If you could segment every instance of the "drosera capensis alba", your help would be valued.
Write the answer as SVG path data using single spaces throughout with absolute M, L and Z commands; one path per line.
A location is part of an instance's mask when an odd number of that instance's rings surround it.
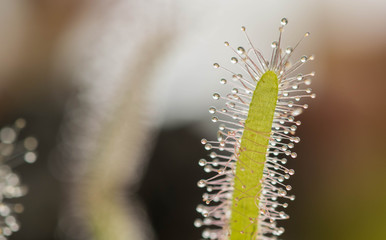
M 249 49 L 231 47 L 229 43 L 225 41 L 225 46 L 230 48 L 236 56 L 231 58 L 231 63 L 238 65 L 244 74 L 234 72 L 214 62 L 214 68 L 221 69 L 230 74 L 231 80 L 221 79 L 219 83 L 231 85 L 232 91 L 224 96 L 214 92 L 213 98 L 225 102 L 224 108 L 218 109 L 210 107 L 209 112 L 216 115 L 212 117 L 212 121 L 220 123 L 216 141 L 202 139 L 201 142 L 210 153 L 209 160 L 200 158 L 199 163 L 205 171 L 213 174 L 207 179 L 198 180 L 197 186 L 201 188 L 206 188 L 207 192 L 203 194 L 204 204 L 197 205 L 197 211 L 203 215 L 204 219 L 196 219 L 194 223 L 195 227 L 205 227 L 201 236 L 206 239 L 233 240 L 274 240 L 284 233 L 284 228 L 278 225 L 278 221 L 290 218 L 283 210 L 288 207 L 288 201 L 293 201 L 296 197 L 290 193 L 292 187 L 285 183 L 296 171 L 285 167 L 288 160 L 296 158 L 297 154 L 292 151 L 294 144 L 299 142 L 301 138 L 295 136 L 296 129 L 302 123 L 294 118 L 308 108 L 307 104 L 301 103 L 303 98 L 315 98 L 315 94 L 308 88 L 315 73 L 302 74 L 298 73 L 298 69 L 307 62 L 314 59 L 314 56 L 303 56 L 291 63 L 291 56 L 304 38 L 310 35 L 307 31 L 294 47 L 282 48 L 282 33 L 289 20 L 282 18 L 279 30 L 279 36 L 277 41 L 271 42 L 272 53 L 269 59 L 264 58 L 262 53 L 254 47 L 246 31 L 246 27 L 241 27 L 249 45 Z

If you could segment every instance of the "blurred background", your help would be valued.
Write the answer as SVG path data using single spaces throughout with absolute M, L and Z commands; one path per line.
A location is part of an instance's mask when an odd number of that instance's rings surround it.
M 294 45 L 306 31 L 312 35 L 302 43 L 294 57 L 315 53 L 316 60 L 304 67 L 301 72 L 317 71 L 312 86 L 318 97 L 309 102 L 310 108 L 298 118 L 303 122 L 297 134 L 303 140 L 295 147 L 299 157 L 289 163 L 297 172 L 291 181 L 296 199 L 287 210 L 292 219 L 283 223 L 287 230 L 282 239 L 295 240 L 318 239 L 386 239 L 386 161 L 384 152 L 386 129 L 383 125 L 386 121 L 386 82 L 384 71 L 386 67 L 386 2 L 382 0 L 353 1 L 279 0 L 272 1 L 254 0 L 198 0 L 194 1 L 152 0 L 145 1 L 123 0 L 108 1 L 72 0 L 62 1 L 37 0 L 33 1 L 0 1 L 0 123 L 7 126 L 20 116 L 28 120 L 26 133 L 39 138 L 39 160 L 33 165 L 24 164 L 15 169 L 29 189 L 28 195 L 20 199 L 26 209 L 19 217 L 22 229 L 10 237 L 15 240 L 92 239 L 157 240 L 200 239 L 201 229 L 194 229 L 193 222 L 199 215 L 195 211 L 203 192 L 195 186 L 197 181 L 206 176 L 196 162 L 207 154 L 200 143 L 200 138 L 214 139 L 217 127 L 209 119 L 207 108 L 215 103 L 210 96 L 214 91 L 227 92 L 218 82 L 226 73 L 213 70 L 212 63 L 230 64 L 231 52 L 222 45 L 225 39 L 235 46 L 247 45 L 239 26 L 245 25 L 252 40 L 265 54 L 269 54 L 270 43 L 277 38 L 280 18 L 287 17 L 289 21 L 284 34 L 284 45 Z

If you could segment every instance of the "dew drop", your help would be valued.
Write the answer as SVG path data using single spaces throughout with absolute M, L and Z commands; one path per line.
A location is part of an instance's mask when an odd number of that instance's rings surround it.
M 214 107 L 210 107 L 209 109 L 209 113 L 212 114 L 216 113 L 216 108 Z
M 17 135 L 15 130 L 13 128 L 7 127 L 5 127 L 0 130 L 0 140 L 4 143 L 9 144 L 13 143 L 16 139 Z
M 216 100 L 220 99 L 220 94 L 216 93 L 214 93 L 212 97 L 214 97 L 212 98 Z
M 271 47 L 273 48 L 277 48 L 278 44 L 275 40 L 274 42 L 271 43 Z
M 206 186 L 206 181 L 202 179 L 197 182 L 197 186 L 200 188 L 202 188 Z
M 281 196 L 285 196 L 287 193 L 285 190 L 281 189 L 278 191 L 278 194 Z
M 307 85 L 310 85 L 312 81 L 310 80 L 312 79 L 305 79 L 304 83 Z
M 241 29 L 242 31 L 246 31 L 246 27 L 244 26 L 242 26 Z
M 281 25 L 284 26 L 288 24 L 288 20 L 286 18 L 282 18 L 281 21 Z
M 194 226 L 198 228 L 202 226 L 203 224 L 202 220 L 200 219 L 196 219 L 194 222 Z
M 245 49 L 244 48 L 240 46 L 240 47 L 237 48 L 237 52 L 240 54 L 244 54 L 245 53 Z
M 26 125 L 26 120 L 22 118 L 20 118 L 16 120 L 15 123 L 15 127 L 19 129 L 21 129 L 25 127 Z
M 287 55 L 288 54 L 292 53 L 293 49 L 292 47 L 287 47 L 286 50 Z
M 297 108 L 291 112 L 292 117 L 293 116 L 297 116 L 300 115 L 303 111 L 301 108 Z
M 38 142 L 36 138 L 32 137 L 27 137 L 24 141 L 24 146 L 27 150 L 32 151 L 36 149 L 38 145 Z
M 203 166 L 202 167 L 206 165 L 207 163 L 208 162 L 204 159 L 200 159 L 198 162 L 199 166 Z
M 207 143 L 207 139 L 203 138 L 202 140 L 201 138 L 201 144 L 206 144 Z
M 308 57 L 306 56 L 302 56 L 300 59 L 301 62 L 304 63 L 308 60 Z
M 225 41 L 224 44 L 225 46 L 229 46 L 230 45 L 229 42 Z
M 27 152 L 24 156 L 24 160 L 28 163 L 34 163 L 36 161 L 37 157 L 36 153 L 34 152 Z
M 235 64 L 238 63 L 238 59 L 236 57 L 232 57 L 231 59 L 231 63 Z
M 223 78 L 223 79 L 220 80 L 220 83 L 224 85 L 227 83 L 227 80 Z
M 212 145 L 210 144 L 206 144 L 205 146 L 205 150 L 211 150 L 212 149 Z
M 217 63 L 215 63 L 214 62 L 213 67 L 217 69 L 218 68 L 221 66 Z

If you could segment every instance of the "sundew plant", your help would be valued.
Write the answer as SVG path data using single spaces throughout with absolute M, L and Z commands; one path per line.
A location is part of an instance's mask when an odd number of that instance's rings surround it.
M 0 129 L 0 240 L 7 240 L 12 234 L 20 229 L 20 224 L 15 215 L 23 211 L 23 206 L 11 199 L 22 197 L 27 193 L 27 188 L 23 185 L 21 183 L 19 176 L 14 172 L 14 168 L 25 162 L 30 163 L 34 163 L 37 159 L 36 149 L 38 145 L 37 139 L 33 137 L 27 137 L 23 140 L 18 139 L 21 131 L 26 125 L 26 121 L 22 118 L 18 118 L 13 125 L 7 126 Z
M 230 59 L 232 63 L 238 65 L 242 74 L 234 72 L 215 62 L 214 67 L 225 71 L 230 74 L 231 80 L 221 79 L 219 83 L 232 85 L 231 93 L 224 96 L 214 92 L 213 99 L 222 100 L 225 104 L 224 108 L 218 109 L 210 106 L 209 113 L 217 115 L 212 117 L 212 122 L 221 122 L 216 141 L 201 140 L 209 152 L 209 160 L 201 159 L 198 164 L 204 167 L 205 171 L 213 174 L 209 178 L 198 181 L 198 186 L 207 190 L 203 195 L 204 204 L 198 205 L 197 211 L 203 215 L 204 219 L 197 219 L 194 224 L 197 227 L 205 227 L 201 236 L 206 239 L 255 240 L 275 240 L 284 232 L 284 228 L 278 225 L 278 221 L 290 218 L 283 210 L 288 207 L 288 201 L 293 201 L 296 197 L 290 193 L 292 187 L 285 183 L 296 171 L 285 167 L 288 160 L 297 156 L 291 149 L 301 140 L 294 134 L 301 122 L 294 119 L 309 106 L 303 103 L 302 98 L 316 98 L 309 87 L 314 72 L 304 74 L 298 73 L 298 69 L 309 60 L 313 60 L 314 56 L 303 56 L 299 59 L 291 62 L 291 56 L 301 42 L 310 33 L 306 33 L 294 47 L 282 48 L 282 35 L 284 27 L 289 22 L 283 17 L 279 30 L 279 36 L 277 41 L 272 42 L 272 54 L 268 59 L 254 46 L 247 35 L 245 27 L 240 28 L 244 33 L 249 45 L 249 50 L 242 47 L 232 48 L 228 42 L 224 44 L 234 52 L 235 56 Z

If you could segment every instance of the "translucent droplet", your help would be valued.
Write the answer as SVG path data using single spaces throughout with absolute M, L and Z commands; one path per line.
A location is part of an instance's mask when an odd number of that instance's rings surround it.
M 27 150 L 32 151 L 36 149 L 38 145 L 38 142 L 36 138 L 32 137 L 27 137 L 24 141 L 24 146 Z
M 238 63 L 238 59 L 236 57 L 232 57 L 231 59 L 231 63 L 235 64 Z
M 213 94 L 213 99 L 217 100 L 220 99 L 220 94 L 216 93 Z
M 213 66 L 215 68 L 219 68 L 221 66 L 217 63 L 214 63 Z
M 26 125 L 26 120 L 22 118 L 20 118 L 16 120 L 15 123 L 15 127 L 21 129 L 25 127 Z
M 307 85 L 310 85 L 312 81 L 310 80 L 312 79 L 307 79 L 303 82 Z
M 275 41 L 271 43 L 271 47 L 274 48 L 276 48 L 278 45 L 279 44 Z
M 225 41 L 224 44 L 225 46 L 229 46 L 230 45 L 229 42 Z
M 296 77 L 297 80 L 300 81 L 303 79 L 303 75 L 302 74 L 298 74 Z
M 201 144 L 203 144 L 203 145 L 207 143 L 207 139 L 203 138 L 202 140 L 201 138 Z
M 306 37 L 310 36 L 310 32 L 306 32 L 305 34 L 305 38 Z
M 223 79 L 220 80 L 220 83 L 224 85 L 227 83 L 227 80 L 223 78 Z
M 312 95 L 311 93 L 311 98 L 315 98 L 316 96 L 316 94 L 314 92 Z
M 292 47 L 287 47 L 286 52 L 288 54 L 292 53 L 293 49 Z
M 15 145 L 13 144 L 4 144 L 3 146 L 2 144 L 1 154 L 3 156 L 8 156 L 12 155 L 13 151 L 14 153 Z
M 308 59 L 308 57 L 306 56 L 302 56 L 300 59 L 301 62 L 305 63 Z
M 198 163 L 200 167 L 201 166 L 205 166 L 207 163 L 208 162 L 204 159 L 200 159 Z
M 218 118 L 214 116 L 214 117 L 211 118 L 212 123 L 213 122 L 217 122 L 219 119 Z
M 294 175 L 295 173 L 294 169 L 290 169 L 289 172 L 290 175 Z
M 194 226 L 198 228 L 202 226 L 203 223 L 201 219 L 196 219 L 194 222 Z
M 281 189 L 279 191 L 278 189 L 278 194 L 281 196 L 285 196 L 287 193 L 285 190 Z
M 304 104 L 303 107 L 304 109 L 308 109 L 309 105 L 308 107 L 308 104 Z
M 292 186 L 291 185 L 287 185 L 286 188 L 287 192 L 288 191 L 292 190 Z
M 212 145 L 210 144 L 206 144 L 205 146 L 205 150 L 211 150 L 212 149 Z
M 292 117 L 293 116 L 297 116 L 299 115 L 303 112 L 302 108 L 297 108 L 291 112 Z
M 241 29 L 242 31 L 246 31 L 246 27 L 244 26 L 242 26 Z
M 237 88 L 233 88 L 232 91 L 232 93 L 237 94 L 239 92 Z
M 37 157 L 36 153 L 34 152 L 27 152 L 24 156 L 24 160 L 28 163 L 34 163 L 36 161 Z
M 212 168 L 208 165 L 207 164 L 204 168 L 204 170 L 207 174 L 208 173 L 212 171 Z
M 197 182 L 197 186 L 200 188 L 202 188 L 206 186 L 206 181 L 202 179 Z
M 13 143 L 16 139 L 17 135 L 15 130 L 13 128 L 7 127 L 5 127 L 0 130 L 0 140 L 4 143 L 9 144 Z
M 282 206 L 284 207 L 282 208 L 287 208 L 288 207 L 288 203 L 284 203 Z
M 288 20 L 286 18 L 282 18 L 281 21 L 281 25 L 285 26 L 286 25 L 288 24 Z
M 311 88 L 307 88 L 306 91 L 306 93 L 311 93 L 312 91 L 312 89 Z
M 240 54 L 244 54 L 245 53 L 245 49 L 244 48 L 240 46 L 240 47 L 237 48 L 238 53 Z
M 214 107 L 210 107 L 209 109 L 209 113 L 212 114 L 216 113 L 216 108 Z

